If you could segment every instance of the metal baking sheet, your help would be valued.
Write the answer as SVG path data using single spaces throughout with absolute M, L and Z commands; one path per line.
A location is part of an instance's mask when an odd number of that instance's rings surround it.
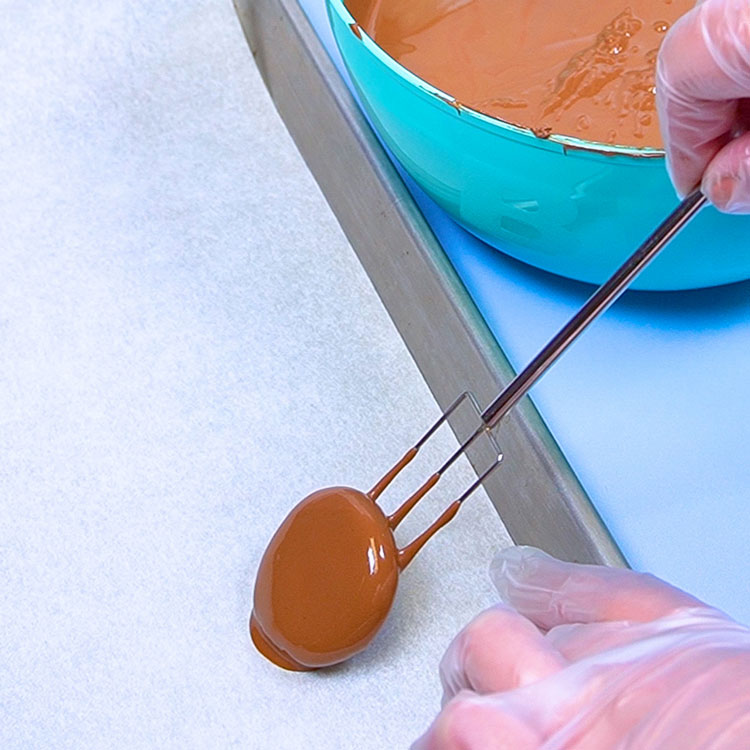
M 235 6 L 253 56 L 281 115 L 441 408 L 446 408 L 461 391 L 471 390 L 482 405 L 488 403 L 515 373 L 406 186 L 365 119 L 296 0 L 235 0 Z M 508 459 L 484 486 L 516 543 L 534 544 L 568 560 L 625 565 L 623 556 L 533 404 L 526 398 L 499 427 L 498 438 Z M 488 455 L 471 455 L 477 470 L 486 465 Z M 459 421 L 452 424 L 459 437 L 467 427 Z

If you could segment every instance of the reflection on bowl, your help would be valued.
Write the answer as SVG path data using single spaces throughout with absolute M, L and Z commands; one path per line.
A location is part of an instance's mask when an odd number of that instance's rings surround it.
M 357 24 L 341 0 L 326 0 L 334 36 L 367 114 L 394 155 L 423 189 L 460 224 L 480 238 L 513 257 L 553 273 L 592 283 L 601 283 L 673 208 L 677 200 L 666 173 L 661 150 L 596 144 L 563 135 L 541 140 L 530 131 L 465 108 L 450 96 L 417 77 L 382 51 Z M 750 217 L 725 216 L 708 207 L 692 222 L 634 283 L 634 289 L 671 290 L 711 286 L 750 278 Z

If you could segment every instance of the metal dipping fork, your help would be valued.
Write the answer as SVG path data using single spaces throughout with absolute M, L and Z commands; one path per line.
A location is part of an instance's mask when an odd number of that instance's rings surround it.
M 696 188 L 675 208 L 643 243 L 594 293 L 583 306 L 535 357 L 482 412 L 473 394 L 466 392 L 459 396 L 391 471 L 368 493 L 373 500 L 382 492 L 401 468 L 414 458 L 419 450 L 464 401 L 468 401 L 478 416 L 480 425 L 445 462 L 390 518 L 394 528 L 419 500 L 433 487 L 448 468 L 482 435 L 487 435 L 498 457 L 448 509 L 458 506 L 480 485 L 501 462 L 502 455 L 491 431 L 589 325 L 613 304 L 639 274 L 706 203 L 706 197 Z

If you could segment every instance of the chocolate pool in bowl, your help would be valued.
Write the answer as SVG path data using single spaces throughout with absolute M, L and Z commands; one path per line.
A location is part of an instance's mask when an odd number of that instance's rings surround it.
M 683 0 L 587 3 L 567 0 L 553 4 L 523 0 L 347 0 L 326 0 L 334 36 L 366 112 L 391 151 L 427 194 L 469 231 L 508 254 L 545 270 L 588 282 L 601 283 L 677 201 L 666 173 L 653 103 L 653 66 L 659 41 L 670 24 L 691 5 Z M 664 290 L 710 286 L 750 278 L 750 218 L 725 216 L 711 208 L 704 211 L 633 285 L 641 289 Z
M 605 143 L 658 148 L 662 145 L 655 110 L 654 82 L 657 51 L 670 25 L 691 8 L 694 0 L 633 0 L 619 10 L 610 2 L 592 3 L 588 0 L 564 0 L 557 2 L 533 0 L 346 0 L 346 5 L 361 26 L 383 50 L 409 70 L 440 89 L 451 93 L 462 105 L 531 129 L 540 137 L 556 132 Z

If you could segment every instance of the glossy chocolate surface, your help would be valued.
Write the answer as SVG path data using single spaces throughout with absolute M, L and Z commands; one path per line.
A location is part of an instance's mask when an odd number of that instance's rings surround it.
M 607 144 L 658 147 L 662 145 L 655 109 L 654 69 L 658 49 L 670 25 L 694 5 L 693 0 L 641 0 L 592 2 L 581 0 L 346 0 L 346 5 L 361 27 L 391 56 L 420 77 L 456 98 L 462 105 L 534 130 L 541 138 L 556 133 Z
M 398 553 L 387 518 L 369 496 L 352 488 L 335 487 L 314 492 L 292 510 L 273 537 L 263 557 L 257 574 L 251 630 L 256 647 L 268 658 L 286 669 L 308 669 L 328 666 L 344 660 L 364 649 L 376 634 L 390 610 L 398 583 L 399 564 Z

